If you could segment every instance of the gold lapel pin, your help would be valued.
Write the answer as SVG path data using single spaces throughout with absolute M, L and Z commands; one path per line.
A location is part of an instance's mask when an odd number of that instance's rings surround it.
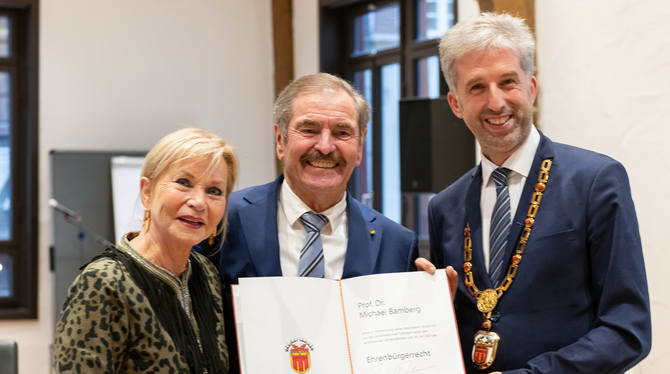
M 375 233 L 375 230 L 371 230 L 370 233 L 372 235 L 376 234 Z

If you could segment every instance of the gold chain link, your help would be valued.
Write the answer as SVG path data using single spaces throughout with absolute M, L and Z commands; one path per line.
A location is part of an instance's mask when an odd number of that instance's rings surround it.
M 512 257 L 512 262 L 505 277 L 500 286 L 494 289 L 498 299 L 502 296 L 503 292 L 508 290 L 514 279 L 518 270 L 518 266 L 520 262 L 531 232 L 547 183 L 552 162 L 550 159 L 545 159 L 541 165 L 541 169 L 535 189 L 524 225 L 523 231 L 521 235 L 516 250 L 516 254 Z M 472 272 L 472 244 L 469 223 L 467 223 L 464 232 L 465 237 L 464 242 L 464 262 L 465 283 L 472 296 L 477 300 L 482 293 L 475 285 Z M 485 320 L 484 325 L 489 331 L 491 326 L 489 320 L 490 320 L 491 310 L 486 312 L 482 311 Z

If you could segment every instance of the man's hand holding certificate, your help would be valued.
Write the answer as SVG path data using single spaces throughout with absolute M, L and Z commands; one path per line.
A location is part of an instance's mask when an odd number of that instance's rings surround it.
M 447 278 L 444 270 L 437 270 L 434 275 L 422 272 L 383 274 L 353 278 L 340 281 L 323 279 L 288 277 L 240 278 L 240 284 L 233 287 L 234 303 L 242 374 L 288 373 L 372 373 L 376 374 L 425 373 L 464 373 L 464 368 Z

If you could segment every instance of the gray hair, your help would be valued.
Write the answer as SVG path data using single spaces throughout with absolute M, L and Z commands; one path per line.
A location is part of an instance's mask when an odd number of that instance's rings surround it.
M 273 117 L 274 123 L 278 125 L 281 131 L 284 142 L 287 138 L 288 127 L 293 115 L 293 101 L 300 93 L 311 94 L 336 93 L 340 90 L 343 90 L 353 98 L 358 115 L 359 139 L 363 137 L 370 117 L 370 108 L 364 97 L 354 89 L 350 83 L 343 79 L 327 73 L 317 73 L 303 76 L 293 81 L 286 87 L 282 91 L 278 96 L 275 102 L 273 112 Z
M 455 69 L 455 61 L 466 53 L 493 48 L 510 48 L 519 56 L 521 68 L 529 79 L 534 75 L 535 42 L 532 33 L 523 19 L 506 14 L 498 14 L 487 12 L 478 16 L 462 20 L 449 30 L 440 41 L 439 50 L 441 66 L 450 89 L 455 95 L 456 89 L 457 73 Z

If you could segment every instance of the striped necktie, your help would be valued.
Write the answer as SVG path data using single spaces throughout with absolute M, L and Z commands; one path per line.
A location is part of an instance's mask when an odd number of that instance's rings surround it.
M 503 270 L 503 266 L 505 262 L 503 256 L 508 242 L 508 238 L 511 225 L 510 200 L 509 192 L 507 182 L 507 177 L 508 169 L 502 167 L 495 169 L 492 173 L 492 177 L 496 184 L 496 193 L 497 197 L 491 220 L 490 233 L 490 253 L 489 274 L 494 288 L 498 286 L 500 282 L 500 277 Z
M 310 211 L 303 214 L 300 219 L 307 232 L 300 255 L 299 266 L 299 276 L 304 277 L 313 277 L 324 278 L 324 262 L 322 241 L 320 231 L 328 222 L 328 218 L 324 215 L 316 213 Z

